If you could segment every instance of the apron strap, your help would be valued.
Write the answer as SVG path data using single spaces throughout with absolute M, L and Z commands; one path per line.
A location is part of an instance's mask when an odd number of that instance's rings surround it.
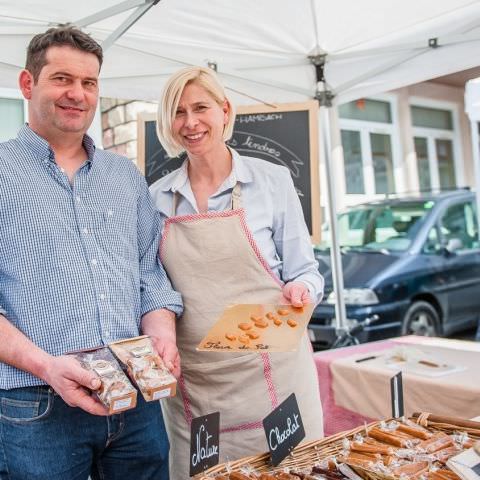
M 237 182 L 232 191 L 231 202 L 231 209 L 233 210 L 240 209 L 242 208 L 241 195 L 241 187 L 239 182 Z

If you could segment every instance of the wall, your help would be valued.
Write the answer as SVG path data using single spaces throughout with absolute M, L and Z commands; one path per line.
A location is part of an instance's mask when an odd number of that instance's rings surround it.
M 146 102 L 107 98 L 101 98 L 100 107 L 101 107 L 103 138 L 103 145 L 104 149 L 123 155 L 130 159 L 135 163 L 137 162 L 137 115 L 140 113 L 153 113 L 157 111 L 157 104 L 152 102 Z
M 474 187 L 474 178 L 471 141 L 470 128 L 470 124 L 468 117 L 465 113 L 464 98 L 464 87 L 457 87 L 445 85 L 433 82 L 425 82 L 406 87 L 400 90 L 406 90 L 408 97 L 420 97 L 433 100 L 455 103 L 459 129 L 460 152 L 464 167 L 464 183 L 470 187 Z

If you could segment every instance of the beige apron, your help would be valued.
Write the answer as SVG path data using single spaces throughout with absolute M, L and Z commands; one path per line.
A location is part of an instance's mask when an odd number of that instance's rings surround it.
M 232 210 L 171 217 L 166 222 L 160 249 L 161 260 L 176 290 L 182 294 L 185 309 L 183 315 L 177 322 L 177 342 L 181 357 L 182 369 L 177 396 L 161 402 L 171 446 L 170 461 L 170 478 L 174 480 L 187 479 L 189 475 L 190 427 L 192 418 L 220 411 L 220 463 L 267 451 L 268 447 L 262 424 L 263 418 L 295 391 L 306 432 L 306 441 L 323 437 L 323 422 L 317 375 L 308 338 L 304 335 L 297 352 L 263 354 L 249 353 L 196 352 L 195 348 L 228 305 L 239 303 L 279 303 L 282 298 L 281 283 L 263 258 L 246 224 L 244 211 L 240 207 L 240 186 L 237 182 L 232 193 Z M 175 216 L 177 197 L 175 193 L 173 210 Z

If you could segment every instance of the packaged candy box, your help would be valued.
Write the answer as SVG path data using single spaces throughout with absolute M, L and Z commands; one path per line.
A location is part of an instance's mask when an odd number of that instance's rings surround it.
M 176 392 L 176 379 L 165 366 L 162 360 L 155 351 L 150 337 L 146 336 L 142 336 L 119 341 L 109 345 L 110 349 L 125 367 L 130 378 L 135 384 L 141 392 L 146 401 L 150 401 L 157 400 L 162 398 L 175 396 Z
M 72 353 L 81 364 L 83 368 L 95 372 L 101 380 L 101 387 L 93 393 L 99 399 L 102 404 L 106 406 L 110 414 L 115 414 L 135 407 L 137 400 L 137 391 L 132 385 L 108 347 L 101 348 Z

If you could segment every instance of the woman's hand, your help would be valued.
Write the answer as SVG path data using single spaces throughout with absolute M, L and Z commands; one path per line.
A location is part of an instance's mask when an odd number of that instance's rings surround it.
M 141 329 L 143 334 L 151 336 L 152 341 L 155 349 L 165 364 L 165 365 L 176 378 L 179 378 L 181 372 L 180 359 L 176 343 L 175 320 L 175 314 L 165 309 L 161 309 L 149 312 L 142 317 Z
M 284 285 L 282 290 L 283 296 L 287 303 L 291 304 L 295 307 L 301 307 L 310 303 L 311 303 L 311 299 L 308 287 L 302 282 L 294 282 L 289 282 Z

